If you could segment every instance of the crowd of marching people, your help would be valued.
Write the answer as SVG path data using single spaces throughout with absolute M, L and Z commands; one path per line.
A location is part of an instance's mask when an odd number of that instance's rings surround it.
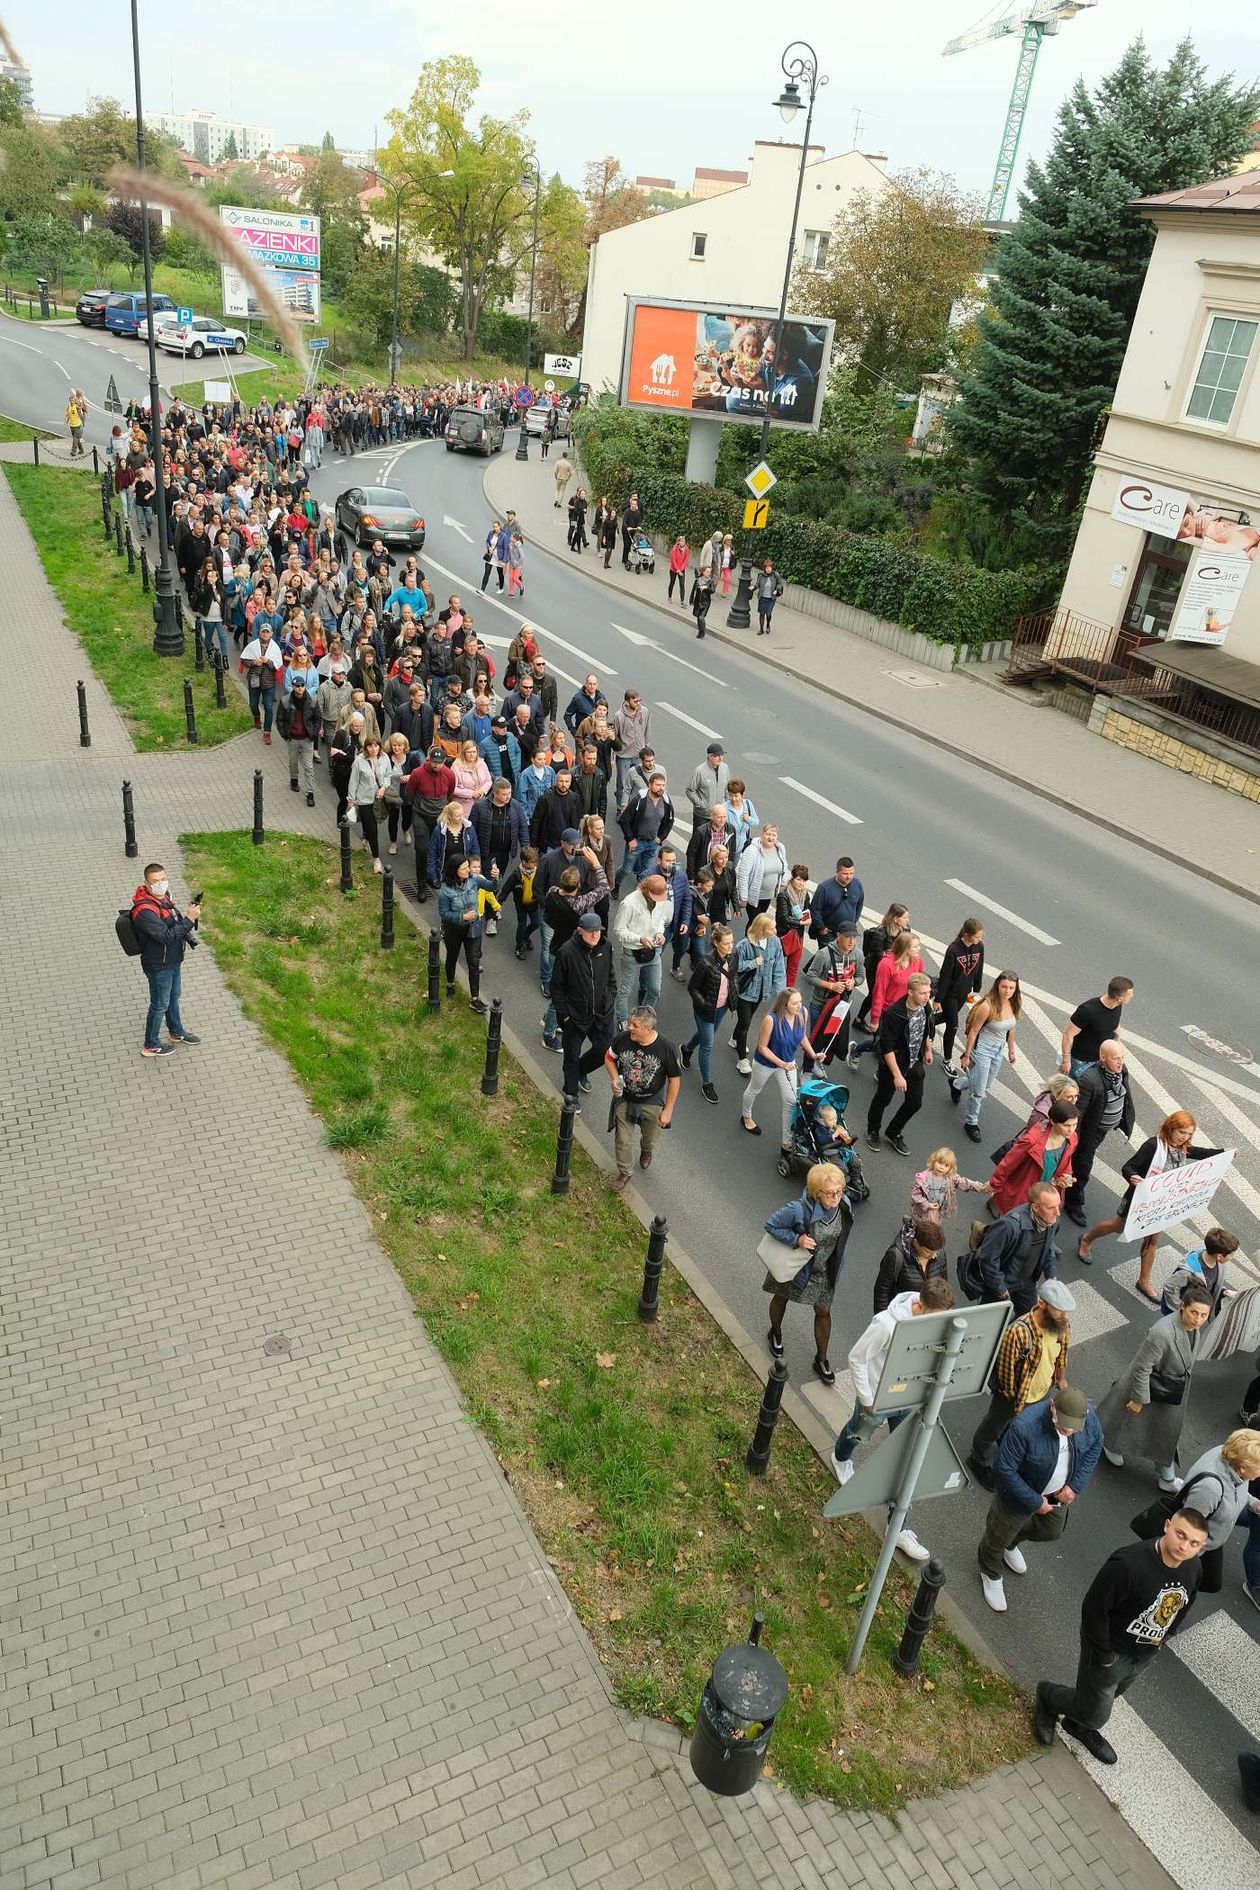
M 733 1066 L 732 1136 L 765 1135 L 765 1091 L 774 1093 L 778 1173 L 803 1185 L 764 1222 L 768 1350 L 781 1356 L 789 1306 L 810 1307 L 815 1376 L 835 1385 L 829 1335 L 857 1204 L 871 1196 L 888 1229 L 868 1322 L 847 1357 L 857 1401 L 835 1441 L 831 1468 L 847 1484 L 858 1449 L 883 1422 L 870 1408 L 896 1323 L 971 1301 L 1008 1301 L 1011 1313 L 967 1461 L 991 1500 L 977 1551 L 979 1583 L 992 1610 L 1007 1610 L 1006 1575 L 1028 1572 L 1023 1546 L 1056 1540 L 1102 1464 L 1149 1463 L 1158 1495 L 1089 1591 L 1076 1686 L 1038 1689 L 1038 1737 L 1058 1722 L 1107 1763 L 1106 1716 L 1200 1591 L 1218 1592 L 1234 1528 L 1242 1525 L 1243 1593 L 1260 1609 L 1260 1377 L 1240 1390 L 1240 1426 L 1188 1466 L 1179 1455 L 1196 1365 L 1213 1322 L 1236 1316 L 1235 1352 L 1256 1341 L 1257 1307 L 1239 1315 L 1227 1280 L 1238 1237 L 1219 1225 L 1157 1282 L 1157 1234 L 1142 1243 L 1135 1291 L 1152 1316 L 1115 1383 L 1088 1385 L 1070 1356 L 1075 1298 L 1064 1274 L 1093 1263 L 1097 1243 L 1120 1234 L 1142 1179 L 1212 1156 L 1189 1112 L 1176 1108 L 1139 1141 L 1122 1025 L 1135 983 L 1121 974 L 1075 1008 L 1017 1132 L 994 1146 L 983 1173 L 965 1174 L 954 1148 L 911 1146 L 927 1084 L 941 1083 L 968 1145 L 987 1141 L 987 1099 L 1002 1070 L 1028 1055 L 1018 972 L 987 963 L 983 921 L 964 914 L 935 972 L 929 972 L 907 900 L 880 896 L 874 919 L 856 862 L 844 853 L 816 880 L 716 738 L 675 787 L 653 747 L 652 707 L 633 685 L 606 695 L 597 673 L 562 692 L 537 632 L 523 620 L 499 667 L 477 632 L 477 594 L 436 593 L 416 556 L 345 546 L 308 484 L 324 453 L 441 430 L 444 391 L 332 392 L 318 399 L 219 414 L 174 404 L 164 419 L 172 551 L 199 634 L 214 661 L 238 664 L 261 740 L 286 744 L 291 789 L 316 806 L 322 778 L 329 813 L 421 903 L 435 901 L 450 998 L 462 963 L 472 1010 L 482 1013 L 483 953 L 496 938 L 537 972 L 542 1039 L 577 1110 L 601 1073 L 609 1083 L 617 1191 L 652 1163 L 688 1087 L 716 1107 Z M 115 430 L 114 481 L 142 536 L 152 530 L 153 470 L 140 416 Z M 512 512 L 486 532 L 482 587 L 523 595 L 523 532 Z M 591 520 L 598 549 L 632 558 L 641 518 L 597 503 Z M 1093 1219 L 1085 1203 L 1096 1158 L 1110 1137 L 1125 1194 Z M 729 582 L 729 540 L 713 535 L 703 570 L 710 591 Z M 845 1119 L 851 1091 L 870 1060 L 863 1135 Z M 661 1029 L 667 980 L 681 987 L 673 1036 Z M 586 546 L 586 494 L 571 515 L 570 547 Z M 907 1525 L 897 1544 L 915 1562 L 929 1551 Z

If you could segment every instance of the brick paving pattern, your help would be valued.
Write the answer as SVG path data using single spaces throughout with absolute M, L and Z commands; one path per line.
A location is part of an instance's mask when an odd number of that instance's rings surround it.
M 93 749 L 78 750 L 74 684 L 84 659 L 62 624 L 5 481 L 0 481 L 6 663 L 12 697 L 40 711 L 12 717 L 0 769 L 0 877 L 6 937 L 0 1106 L 5 1215 L 0 1402 L 6 1505 L 0 1552 L 0 1884 L 7 1890 L 115 1885 L 125 1890 L 311 1890 L 406 1886 L 705 1890 L 930 1883 L 949 1890 L 1056 1885 L 1071 1890 L 1167 1890 L 1168 1880 L 1063 1747 L 943 1799 L 908 1806 L 900 1823 L 796 1801 L 767 1782 L 738 1804 L 713 1800 L 693 1782 L 676 1732 L 623 1715 L 490 1451 L 475 1431 L 289 1070 L 243 1018 L 204 949 L 186 966 L 184 1012 L 205 1043 L 157 1064 L 139 1058 L 144 980 L 114 945 L 111 920 L 148 856 L 176 862 L 179 830 L 248 825 L 252 766 L 265 767 L 270 822 L 327 834 L 330 815 L 287 794 L 284 754 L 247 736 L 214 752 L 137 758 L 97 684 L 89 684 Z M 119 786 L 125 770 L 136 787 L 141 861 L 123 859 Z

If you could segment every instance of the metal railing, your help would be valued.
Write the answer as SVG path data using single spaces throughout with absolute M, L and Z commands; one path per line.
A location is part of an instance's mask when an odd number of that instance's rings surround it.
M 4 306 L 16 312 L 25 307 L 29 319 L 44 319 L 39 293 L 17 288 L 5 281 L 2 292 Z M 53 319 L 73 311 L 61 305 L 49 294 L 47 319 Z

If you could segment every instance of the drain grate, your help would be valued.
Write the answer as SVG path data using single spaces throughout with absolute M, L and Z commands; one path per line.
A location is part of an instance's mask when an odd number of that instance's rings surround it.
M 278 1334 L 267 1338 L 264 1343 L 264 1353 L 269 1356 L 290 1356 L 292 1351 L 292 1342 L 286 1335 Z

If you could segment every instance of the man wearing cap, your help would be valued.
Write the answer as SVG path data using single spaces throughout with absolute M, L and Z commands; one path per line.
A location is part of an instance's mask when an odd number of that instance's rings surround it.
M 299 792 L 299 771 L 308 807 L 315 806 L 313 758 L 315 738 L 319 730 L 318 714 L 309 694 L 307 672 L 299 671 L 294 676 L 292 686 L 284 696 L 276 712 L 276 729 L 282 741 L 288 746 L 291 791 Z
M 1070 1505 L 1080 1496 L 1099 1462 L 1103 1440 L 1102 1427 L 1085 1394 L 1064 1383 L 1040 1403 L 1027 1406 L 1008 1426 L 997 1453 L 995 1490 L 977 1552 L 985 1601 L 996 1612 L 1007 1611 L 1003 1571 L 1024 1575 L 1028 1568 L 1019 1544 L 1057 1540 L 1063 1534 Z
M 493 715 L 489 733 L 479 747 L 479 756 L 485 762 L 493 777 L 509 780 L 514 798 L 519 801 L 518 789 L 522 775 L 523 763 L 520 745 L 510 728 L 506 717 L 500 709 Z
M 665 878 L 657 872 L 647 875 L 619 907 L 613 929 L 618 955 L 616 973 L 617 990 L 616 1023 L 623 1027 L 633 1006 L 653 1003 L 660 993 L 662 977 L 662 951 L 674 913 Z
M 1066 1359 L 1070 1344 L 1070 1316 L 1076 1305 L 1070 1290 L 1056 1278 L 1042 1279 L 1035 1304 L 1006 1327 L 989 1380 L 990 1405 L 975 1434 L 967 1461 L 968 1467 L 985 1489 L 994 1489 L 993 1465 L 1000 1442 L 1010 1424 L 1027 1408 L 1039 1404 L 1066 1383 Z
M 686 798 L 696 813 L 696 825 L 708 814 L 710 809 L 725 802 L 725 797 L 730 778 L 730 769 L 726 762 L 724 745 L 716 739 L 708 745 L 705 761 L 694 770 L 685 787 Z
M 552 974 L 552 1002 L 557 1016 L 563 1051 L 563 1090 L 568 1097 L 591 1091 L 590 1075 L 604 1060 L 613 1035 L 614 1007 L 616 988 L 612 949 L 599 914 L 590 909 L 580 916 L 573 936 L 555 952 Z M 583 1054 L 583 1044 L 589 1039 L 591 1047 Z
M 347 679 L 345 662 L 339 661 L 331 666 L 328 678 L 319 684 L 316 697 L 316 705 L 320 719 L 325 747 L 329 747 L 342 717 L 351 707 L 352 689 Z

